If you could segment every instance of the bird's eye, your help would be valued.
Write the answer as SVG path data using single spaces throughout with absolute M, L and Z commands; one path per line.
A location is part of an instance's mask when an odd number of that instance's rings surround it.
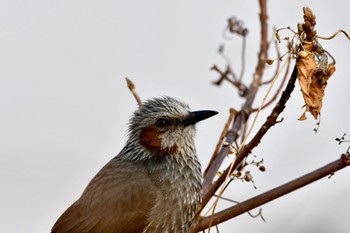
M 171 123 L 172 122 L 164 118 L 160 118 L 156 121 L 155 125 L 162 128 L 162 127 L 166 127 L 170 125 Z

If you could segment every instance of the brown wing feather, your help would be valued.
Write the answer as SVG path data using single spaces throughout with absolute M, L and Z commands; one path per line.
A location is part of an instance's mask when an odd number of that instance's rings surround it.
M 53 233 L 80 233 L 84 232 L 95 233 L 131 233 L 142 232 L 145 227 L 149 224 L 147 219 L 149 211 L 154 205 L 154 201 L 158 194 L 158 190 L 148 176 L 143 170 L 136 167 L 137 165 L 124 161 L 113 159 L 95 176 L 89 184 L 80 198 L 65 211 L 55 224 L 51 231 Z

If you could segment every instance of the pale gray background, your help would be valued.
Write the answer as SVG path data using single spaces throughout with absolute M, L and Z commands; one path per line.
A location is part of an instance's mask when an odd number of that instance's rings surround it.
M 221 114 L 198 125 L 197 147 L 203 166 L 207 164 L 228 112 L 230 106 L 239 107 L 242 102 L 228 83 L 219 89 L 209 83 L 217 78 L 217 74 L 208 70 L 214 64 L 225 65 L 224 61 L 216 53 L 219 44 L 223 42 L 222 33 L 228 17 L 234 15 L 244 20 L 250 31 L 248 39 L 246 78 L 249 82 L 255 66 L 260 33 L 258 25 L 258 1 L 219 1 L 179 0 L 175 1 L 139 0 L 122 1 L 62 0 L 0 0 L 0 233 L 34 233 L 49 232 L 51 227 L 63 211 L 77 199 L 89 181 L 101 167 L 119 152 L 125 142 L 126 126 L 129 117 L 136 107 L 135 101 L 126 87 L 124 77 L 128 76 L 136 83 L 138 91 L 142 98 L 164 95 L 175 96 L 187 101 L 194 109 L 215 109 Z M 330 78 L 322 113 L 322 121 L 319 133 L 315 135 L 312 130 L 316 123 L 310 118 L 305 122 L 296 121 L 301 113 L 302 99 L 297 87 L 283 115 L 285 121 L 273 128 L 254 152 L 260 158 L 264 157 L 267 172 L 263 173 L 251 168 L 258 189 L 254 190 L 251 184 L 235 182 L 225 196 L 240 201 L 283 183 L 336 159 L 348 145 L 338 146 L 333 139 L 346 132 L 350 134 L 349 109 L 349 63 L 350 43 L 341 35 L 330 41 L 321 42 L 337 59 L 337 72 Z M 324 179 L 264 206 L 263 211 L 267 223 L 251 218 L 245 214 L 221 225 L 221 232 L 271 232 L 302 233 L 321 232 L 343 233 L 350 232 L 349 218 L 350 169 L 345 169 L 330 179 Z M 330 35 L 337 29 L 341 28 L 350 31 L 349 3 L 345 0 L 340 1 L 275 1 L 269 1 L 270 26 L 296 28 L 296 23 L 302 21 L 302 6 L 310 6 L 317 15 L 319 35 Z M 227 51 L 232 57 L 235 68 L 240 66 L 240 38 L 224 42 L 230 44 Z M 261 116 L 259 124 L 265 119 L 267 112 Z

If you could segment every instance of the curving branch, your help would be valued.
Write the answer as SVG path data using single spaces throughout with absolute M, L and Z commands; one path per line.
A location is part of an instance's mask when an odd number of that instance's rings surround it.
M 341 155 L 340 159 L 338 159 L 328 164 L 301 177 L 268 191 L 257 196 L 235 205 L 235 206 L 226 209 L 216 213 L 212 216 L 209 216 L 201 219 L 198 226 L 197 231 L 201 231 L 208 228 L 210 224 L 213 226 L 219 224 L 248 211 L 255 208 L 267 203 L 280 197 L 284 195 L 294 191 L 311 183 L 324 177 L 332 175 L 336 172 L 350 165 L 350 154 L 346 153 Z

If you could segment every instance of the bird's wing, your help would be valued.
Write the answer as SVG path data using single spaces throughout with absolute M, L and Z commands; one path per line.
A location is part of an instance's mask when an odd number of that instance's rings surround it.
M 80 233 L 84 232 L 95 233 L 131 233 L 142 232 L 144 228 L 148 225 L 148 214 L 150 210 L 154 205 L 154 201 L 159 193 L 158 189 L 149 178 L 148 174 L 134 164 L 129 162 L 113 159 L 95 176 L 89 184 L 80 198 L 72 205 L 67 209 L 57 221 L 52 229 L 51 233 Z

